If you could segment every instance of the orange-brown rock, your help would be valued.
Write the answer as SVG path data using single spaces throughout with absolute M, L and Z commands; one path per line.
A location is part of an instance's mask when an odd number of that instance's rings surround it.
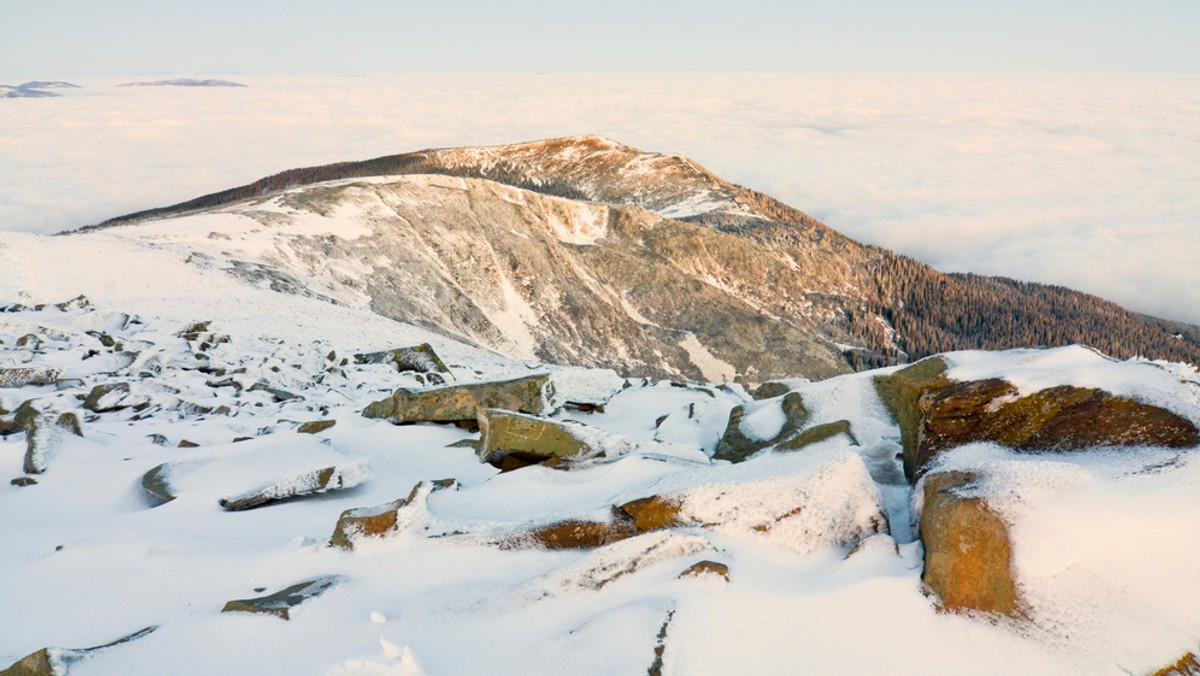
M 924 506 L 920 521 L 920 535 L 925 547 L 924 583 L 939 597 L 943 609 L 955 611 L 978 611 L 1013 616 L 1019 614 L 1020 606 L 1012 566 L 1012 549 L 1008 525 L 980 497 L 971 495 L 969 488 L 975 477 L 962 471 L 927 475 L 924 486 Z
M 608 523 L 592 521 L 571 520 L 552 524 L 535 530 L 529 534 L 534 543 L 546 549 L 569 549 L 597 547 L 628 538 L 633 534 L 632 529 L 626 524 L 619 522 Z
M 996 442 L 1023 451 L 1073 451 L 1105 446 L 1144 445 L 1183 448 L 1200 444 L 1200 433 L 1193 423 L 1168 410 L 1097 389 L 1064 385 L 1044 389 L 1019 398 L 1016 386 L 999 378 L 955 383 L 945 376 L 946 364 L 939 358 L 930 358 L 875 381 L 878 393 L 893 413 L 902 431 L 905 473 L 914 482 L 937 455 L 947 449 L 974 442 Z
M 1194 652 L 1188 652 L 1173 664 L 1158 670 L 1152 676 L 1200 676 L 1200 658 L 1199 660 Z
M 616 512 L 631 520 L 632 526 L 636 532 L 640 533 L 685 525 L 679 516 L 682 506 L 681 501 L 675 498 L 659 496 L 656 495 L 631 501 L 620 506 Z
M 694 564 L 680 573 L 679 578 L 692 577 L 718 576 L 722 578 L 726 581 L 730 580 L 728 565 L 717 562 L 706 560 Z

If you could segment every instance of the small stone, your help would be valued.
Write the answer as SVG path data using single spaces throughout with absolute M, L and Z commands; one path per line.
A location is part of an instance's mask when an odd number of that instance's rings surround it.
M 679 579 L 691 577 L 719 576 L 728 582 L 730 579 L 728 565 L 708 560 L 704 560 L 694 564 L 680 573 Z
M 30 476 L 22 476 L 14 478 L 10 482 L 11 485 L 19 487 L 23 487 L 35 485 L 39 482 L 34 477 Z
M 181 439 L 176 447 L 181 448 L 195 448 L 200 446 L 200 444 L 185 439 Z
M 306 422 L 298 426 L 297 433 L 315 434 L 331 428 L 336 425 L 336 420 L 319 420 Z

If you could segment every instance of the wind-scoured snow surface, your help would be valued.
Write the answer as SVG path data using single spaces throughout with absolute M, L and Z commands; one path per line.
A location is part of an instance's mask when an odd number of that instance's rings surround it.
M 921 546 L 913 534 L 914 502 L 896 459 L 900 436 L 866 373 L 792 385 L 804 398 L 810 426 L 847 419 L 860 446 L 840 435 L 795 453 L 764 452 L 737 466 L 708 461 L 733 407 L 747 399 L 741 388 L 624 381 L 610 371 L 554 369 L 559 399 L 591 401 L 611 396 L 603 414 L 560 410 L 554 417 L 592 424 L 595 438 L 621 451 L 563 471 L 537 466 L 501 474 L 458 443 L 475 437 L 451 425 L 394 425 L 360 416 L 363 406 L 417 380 L 384 364 L 340 363 L 354 352 L 432 342 L 459 383 L 541 371 L 542 366 L 504 358 L 370 313 L 349 296 L 330 300 L 282 293 L 198 263 L 165 232 L 152 232 L 136 246 L 101 233 L 84 252 L 14 235 L 5 241 L 27 253 L 0 281 L 0 297 L 31 306 L 88 292 L 93 303 L 0 313 L 3 366 L 60 368 L 63 384 L 0 389 L 4 409 L 37 398 L 44 413 L 75 412 L 83 419 L 83 438 L 60 431 L 35 486 L 0 485 L 0 600 L 0 667 L 46 646 L 72 648 L 99 645 L 154 624 L 154 633 L 91 655 L 71 666 L 71 675 L 148 673 L 369 674 L 644 674 L 662 645 L 664 673 L 1122 674 L 1150 672 L 1194 648 L 1199 633 L 1200 467 L 1195 450 L 1119 449 L 1084 455 L 1022 455 L 984 444 L 947 453 L 941 467 L 981 470 L 980 490 L 1012 521 L 1018 584 L 1037 612 L 1022 623 L 941 613 L 921 589 Z M 1022 390 L 1066 383 L 1137 393 L 1195 419 L 1196 370 L 1149 362 L 1113 363 L 1080 347 L 1063 350 L 952 354 L 952 376 L 1010 375 Z M 592 550 L 521 549 L 505 544 L 534 527 L 567 519 L 608 520 L 613 505 L 652 495 L 681 495 L 683 515 L 705 525 L 651 533 Z M 405 498 L 417 482 L 456 478 L 458 487 L 421 494 L 392 538 L 359 538 L 352 552 L 327 546 L 340 512 Z M 226 601 L 270 594 L 299 582 L 330 576 L 343 581 L 291 610 L 291 618 L 220 612 Z M 750 405 L 743 430 L 770 437 L 783 422 L 778 398 Z M 98 383 L 130 382 L 130 392 L 100 405 L 130 407 L 94 415 L 78 399 Z M 19 477 L 26 444 L 19 432 L 0 441 L 0 479 Z M 219 502 L 258 490 L 291 499 L 242 512 L 226 511 Z M 161 465 L 175 499 L 160 505 L 143 494 L 142 475 Z M 679 579 L 680 572 L 703 559 L 729 565 L 730 582 L 714 576 Z M 313 496 L 312 471 L 328 467 L 339 477 Z M 297 433 L 300 422 L 335 420 L 336 425 L 314 436 Z M 41 346 L 15 346 L 28 333 L 40 337 Z M 883 511 L 892 534 L 876 534 Z

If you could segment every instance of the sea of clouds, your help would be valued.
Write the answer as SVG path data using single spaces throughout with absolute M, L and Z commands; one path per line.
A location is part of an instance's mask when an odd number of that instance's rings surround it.
M 944 271 L 970 271 L 1069 286 L 1109 298 L 1137 311 L 1200 324 L 1200 76 L 1161 76 L 734 73 L 513 73 L 343 76 L 225 76 L 251 85 L 246 88 L 114 87 L 120 80 L 79 80 L 86 87 L 56 99 L 0 99 L 0 229 L 54 233 L 136 210 L 173 203 L 297 166 L 373 157 L 435 146 L 490 144 L 587 133 L 602 134 L 644 149 L 685 154 L 725 178 L 781 198 L 854 238 L 909 254 Z

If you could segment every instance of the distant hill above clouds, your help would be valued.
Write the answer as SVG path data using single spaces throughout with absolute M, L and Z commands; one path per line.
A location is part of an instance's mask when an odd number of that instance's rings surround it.
M 61 81 L 31 81 L 18 85 L 0 85 L 0 98 L 32 98 L 61 96 L 60 94 L 44 90 L 51 89 L 77 89 L 81 87 L 72 83 Z
M 1116 357 L 1142 356 L 1200 363 L 1200 329 L 1126 311 L 1109 301 L 1068 289 L 995 277 L 941 273 L 912 259 L 849 239 L 817 220 L 761 193 L 724 181 L 690 159 L 674 154 L 650 153 L 595 135 L 500 146 L 440 149 L 292 170 L 176 205 L 119 217 L 84 231 L 142 222 L 130 235 L 174 239 L 213 265 L 281 291 L 330 298 L 366 298 L 377 314 L 421 324 L 506 354 L 550 362 L 610 367 L 618 371 L 714 381 L 737 378 L 750 383 L 797 375 L 820 377 L 961 349 L 1088 344 Z
M 180 78 L 154 81 L 144 81 L 125 83 L 116 86 L 124 87 L 147 86 L 170 86 L 193 87 L 247 87 L 248 85 L 227 80 L 213 79 L 203 79 Z

